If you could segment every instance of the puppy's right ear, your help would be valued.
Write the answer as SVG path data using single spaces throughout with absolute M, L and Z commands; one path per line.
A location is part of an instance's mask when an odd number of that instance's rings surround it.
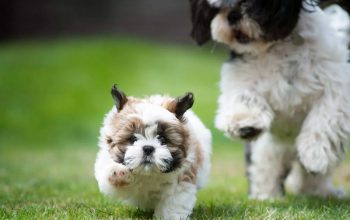
M 126 96 L 122 91 L 118 90 L 117 86 L 116 84 L 112 86 L 111 92 L 113 99 L 114 99 L 117 110 L 120 111 L 127 102 L 128 100 Z
M 212 20 L 219 11 L 219 9 L 214 7 L 210 6 L 207 0 L 190 0 L 191 11 L 192 27 L 191 35 L 194 40 L 199 44 L 197 45 L 202 45 L 211 39 L 211 22 Z

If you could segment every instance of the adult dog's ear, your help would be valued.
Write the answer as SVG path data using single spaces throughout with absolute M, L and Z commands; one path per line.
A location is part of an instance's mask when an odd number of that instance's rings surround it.
M 182 120 L 183 118 L 184 113 L 193 106 L 194 101 L 194 97 L 193 93 L 189 92 L 184 95 L 185 96 L 178 97 L 172 101 L 169 105 L 167 109 L 171 112 L 175 114 L 178 119 Z
M 112 86 L 111 93 L 113 98 L 115 102 L 116 107 L 118 111 L 122 110 L 122 109 L 127 102 L 128 100 L 125 94 L 125 93 L 118 89 L 116 84 Z
M 191 10 L 192 28 L 191 35 L 194 40 L 200 45 L 202 45 L 211 39 L 211 22 L 212 20 L 219 11 L 219 9 L 214 7 L 210 6 L 207 0 L 189 0 L 190 2 Z

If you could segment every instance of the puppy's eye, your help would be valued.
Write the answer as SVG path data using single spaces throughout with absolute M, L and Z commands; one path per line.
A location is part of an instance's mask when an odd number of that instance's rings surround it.
M 134 135 L 133 135 L 127 140 L 132 144 L 133 144 L 137 141 L 137 137 Z
M 227 17 L 228 20 L 230 25 L 235 25 L 242 17 L 242 16 L 241 12 L 237 10 L 234 10 L 230 12 Z
M 166 143 L 168 142 L 167 139 L 163 136 L 159 135 L 158 138 L 158 139 L 161 144 L 162 145 L 168 144 Z

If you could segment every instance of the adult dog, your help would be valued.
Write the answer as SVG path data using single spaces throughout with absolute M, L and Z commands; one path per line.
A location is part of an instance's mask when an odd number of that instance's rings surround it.
M 315 195 L 325 197 L 329 196 L 342 197 L 346 195 L 344 191 L 333 186 L 331 182 L 331 174 L 344 155 L 350 132 L 350 69 L 347 45 L 337 34 L 337 30 L 332 25 L 332 18 L 320 9 L 315 0 L 190 0 L 193 26 L 192 36 L 200 45 L 211 39 L 229 46 L 232 52 L 231 59 L 222 66 L 219 105 L 216 118 L 216 126 L 230 137 L 237 137 L 247 141 L 247 171 L 250 184 L 250 199 L 267 199 L 279 197 L 284 194 L 284 181 L 289 174 L 292 189 L 298 193 Z

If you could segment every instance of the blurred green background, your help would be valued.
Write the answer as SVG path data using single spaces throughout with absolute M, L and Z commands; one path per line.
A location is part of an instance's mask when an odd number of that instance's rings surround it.
M 54 12 L 64 18 L 66 9 L 88 4 L 93 15 L 96 10 L 91 9 L 95 5 L 81 1 L 75 1 L 58 10 L 56 6 L 42 7 L 56 1 L 35 0 L 41 4 L 29 4 L 19 0 L 7 1 L 12 8 L 15 1 L 18 8 L 30 8 L 20 17 L 25 25 L 18 28 L 9 28 L 5 36 L 0 43 L 0 219 L 105 219 L 148 218 L 153 215 L 124 205 L 100 194 L 93 176 L 93 166 L 97 150 L 97 140 L 103 117 L 109 111 L 113 104 L 110 92 L 112 84 L 117 83 L 127 95 L 140 97 L 153 94 L 166 94 L 178 96 L 190 91 L 194 92 L 196 100 L 193 109 L 213 133 L 213 166 L 209 185 L 199 193 L 197 205 L 193 215 L 194 219 L 345 219 L 350 217 L 349 200 L 320 199 L 289 195 L 284 200 L 268 202 L 256 202 L 247 200 L 247 183 L 245 177 L 242 143 L 226 139 L 213 125 L 219 88 L 220 67 L 227 58 L 227 51 L 212 43 L 205 47 L 198 47 L 192 43 L 189 34 L 189 24 L 183 25 L 184 20 L 189 21 L 187 10 L 187 2 L 182 2 L 175 11 L 173 1 L 166 1 L 162 6 L 161 1 L 152 0 L 153 4 L 160 4 L 153 11 L 144 12 L 139 5 L 138 10 L 125 0 L 119 2 L 103 1 L 106 5 L 97 9 L 100 17 L 105 9 L 112 18 L 107 17 L 95 23 L 90 23 L 91 16 L 74 17 L 76 26 L 69 26 L 71 20 L 60 20 L 58 16 L 45 20 L 50 22 L 36 23 L 27 18 L 31 7 L 40 6 L 46 16 Z M 350 189 L 350 165 L 347 159 L 338 170 L 335 176 L 335 183 Z M 71 27 L 63 30 L 58 28 L 45 32 L 56 22 L 63 22 L 60 27 Z M 108 6 L 107 2 L 117 4 L 115 9 L 118 22 L 113 19 L 114 11 Z M 109 33 L 96 27 L 111 27 L 117 23 L 116 29 Z M 86 23 L 93 27 L 87 35 L 84 28 L 76 29 Z M 28 24 L 36 24 L 36 29 L 26 29 L 22 27 L 35 27 Z M 163 29 L 170 25 L 169 31 Z M 70 16 L 78 16 L 71 12 Z
M 111 108 L 113 101 L 110 95 L 110 91 L 112 84 L 116 83 L 129 95 L 142 97 L 153 94 L 169 94 L 173 96 L 181 95 L 188 91 L 194 92 L 196 99 L 194 109 L 212 129 L 218 89 L 219 71 L 221 63 L 225 58 L 224 54 L 212 53 L 204 48 L 180 45 L 167 45 L 127 38 L 92 38 L 86 39 L 59 40 L 44 42 L 21 42 L 1 45 L 0 66 L 1 106 L 1 142 L 9 142 L 15 145 L 31 145 L 38 148 L 48 145 L 64 145 L 68 143 L 77 142 L 81 145 L 94 143 L 104 114 Z

